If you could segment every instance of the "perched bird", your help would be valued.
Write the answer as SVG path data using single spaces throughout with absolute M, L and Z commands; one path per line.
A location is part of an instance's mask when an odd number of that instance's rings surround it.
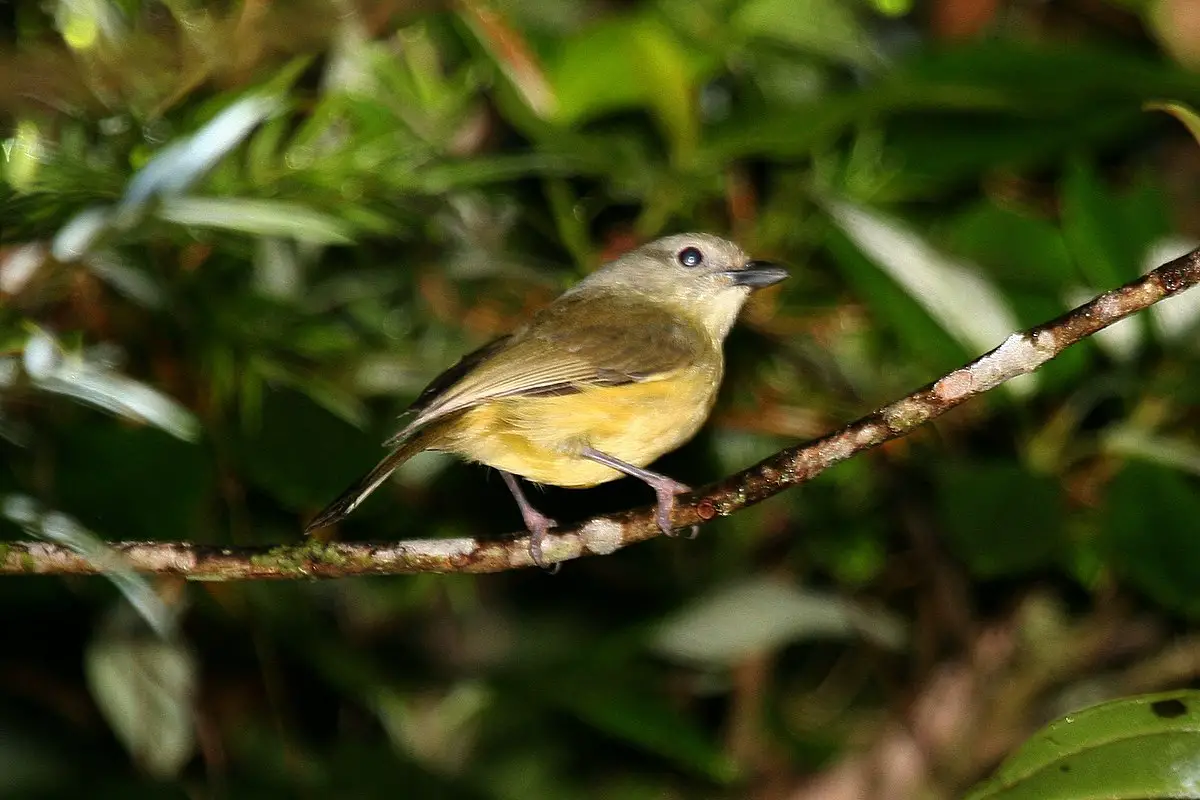
M 515 499 L 531 536 L 529 550 L 534 563 L 544 566 L 542 546 L 547 530 L 557 524 L 530 506 L 514 475 L 541 484 L 578 488 L 594 486 L 628 475 L 646 482 L 657 495 L 656 521 L 664 533 L 672 534 L 671 518 L 676 496 L 690 488 L 644 467 L 692 438 L 711 411 L 723 373 L 723 342 L 751 291 L 783 280 L 788 274 L 781 266 L 749 259 L 736 244 L 708 234 L 692 233 L 663 237 L 613 260 L 565 292 L 518 330 L 473 351 L 434 380 L 411 405 L 412 420 L 384 445 L 394 449 L 371 472 L 336 499 L 306 527 L 308 533 L 346 517 L 402 463 L 423 450 L 445 451 L 498 469 Z

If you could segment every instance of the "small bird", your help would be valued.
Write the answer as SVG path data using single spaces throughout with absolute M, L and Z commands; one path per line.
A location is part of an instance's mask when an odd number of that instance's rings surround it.
M 306 534 L 345 518 L 400 465 L 422 450 L 444 451 L 497 469 L 514 497 L 530 535 L 531 560 L 544 567 L 543 540 L 555 521 L 537 511 L 528 501 L 514 476 L 541 484 L 584 489 L 628 475 L 642 480 L 657 493 L 656 522 L 670 536 L 675 496 L 691 489 L 645 466 L 692 438 L 712 410 L 723 373 L 723 342 L 751 291 L 783 281 L 789 273 L 775 264 L 750 259 L 736 244 L 709 234 L 691 233 L 660 238 L 609 262 L 538 312 L 523 327 L 470 353 L 431 382 L 410 407 L 411 421 L 385 444 L 392 452 L 312 520 Z

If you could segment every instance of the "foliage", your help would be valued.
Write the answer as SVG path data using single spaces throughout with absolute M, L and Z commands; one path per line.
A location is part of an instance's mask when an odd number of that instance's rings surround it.
M 998 342 L 1009 329 L 1042 321 L 1185 250 L 1196 233 L 1198 46 L 1175 0 L 1027 5 L 748 0 L 460 4 L 435 9 L 384 0 L 194 3 L 184 0 L 24 0 L 0 8 L 0 488 L 0 537 L 45 536 L 107 559 L 106 540 L 157 539 L 227 544 L 295 541 L 306 519 L 374 461 L 397 416 L 441 367 L 520 320 L 608 257 L 661 233 L 701 229 L 733 236 L 752 254 L 792 265 L 792 279 L 753 302 L 728 344 L 729 374 L 711 425 L 660 468 L 697 486 L 896 397 Z M 443 576 L 285 585 L 180 586 L 115 571 L 112 581 L 0 580 L 9 633 L 0 657 L 0 792 L 8 796 L 309 796 L 616 797 L 808 796 L 882 752 L 900 719 L 929 737 L 908 761 L 916 778 L 879 796 L 958 796 L 1046 718 L 1097 699 L 1194 682 L 1162 649 L 1196 619 L 1200 559 L 1197 298 L 1185 295 L 1072 350 L 1030 380 L 685 541 L 661 541 L 567 566 L 562 575 Z M 342 537 L 386 539 L 515 531 L 521 522 L 501 483 L 481 469 L 423 455 L 341 527 Z M 643 488 L 623 482 L 584 492 L 548 489 L 536 502 L 560 520 L 649 503 Z

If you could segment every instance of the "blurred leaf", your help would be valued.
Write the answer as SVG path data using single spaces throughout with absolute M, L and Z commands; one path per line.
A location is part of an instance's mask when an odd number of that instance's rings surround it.
M 740 5 L 731 18 L 730 23 L 734 31 L 745 36 L 765 38 L 793 46 L 806 51 L 843 60 L 859 65 L 866 65 L 873 61 L 869 40 L 863 33 L 853 12 L 853 5 L 839 0 L 749 0 Z
M 20 495 L 8 495 L 0 499 L 0 513 L 24 529 L 26 534 L 53 543 L 81 556 L 88 562 L 98 568 L 103 576 L 121 591 L 129 605 L 158 636 L 166 638 L 174 634 L 176 623 L 175 614 L 156 593 L 146 576 L 135 572 L 121 553 L 109 547 L 97 536 L 68 515 L 55 511 L 45 511 L 34 499 Z
M 792 642 L 815 638 L 845 638 L 861 636 L 890 650 L 901 647 L 906 636 L 903 624 L 890 614 L 867 611 L 843 597 L 799 588 L 774 580 L 752 578 L 698 598 L 659 626 L 650 645 L 657 651 L 672 658 L 729 667 L 753 656 L 771 652 Z
M 1192 483 L 1172 469 L 1139 461 L 1126 463 L 1107 491 L 1101 520 L 1104 545 L 1112 567 L 1125 576 L 1144 593 L 1170 608 L 1195 616 L 1200 614 L 1200 598 L 1194 589 L 1200 582 L 1200 500 Z
M 304 397 L 291 391 L 269 391 L 264 398 L 261 428 L 239 446 L 246 477 L 271 493 L 286 508 L 297 510 L 323 505 L 373 465 L 385 453 L 380 445 L 383 436 L 372 436 L 352 427 Z
M 949 234 L 950 247 L 984 267 L 997 283 L 1007 287 L 1020 287 L 1047 292 L 1056 298 L 1072 286 L 1076 279 L 1075 268 L 1061 231 L 1048 221 L 988 202 L 973 207 L 953 222 Z
M 941 520 L 955 553 L 969 565 L 973 574 L 988 578 L 1017 574 L 1051 565 L 1064 554 L 1067 546 L 1065 510 L 1058 481 L 1048 477 L 1031 474 L 1019 465 L 1001 462 L 976 463 L 953 460 L 941 465 L 938 471 L 937 497 Z
M 1149 102 L 1144 106 L 1146 110 L 1162 111 L 1174 117 L 1183 124 L 1194 139 L 1200 144 L 1200 116 L 1190 107 L 1183 104 L 1164 102 Z
M 912 230 L 865 209 L 843 202 L 831 202 L 826 205 L 834 221 L 863 252 L 901 287 L 970 352 L 983 353 L 997 346 L 1020 327 L 1008 303 L 996 288 L 971 267 L 956 262 L 936 251 Z M 1027 375 L 1003 384 L 1015 393 L 1027 393 L 1035 384 L 1035 376 Z
M 222 198 L 176 197 L 164 201 L 157 210 L 158 217 L 166 221 L 182 225 L 219 228 L 264 236 L 287 236 L 299 241 L 321 244 L 349 244 L 352 239 L 347 227 L 338 219 L 294 203 L 243 198 Z
M 278 109 L 279 101 L 271 97 L 250 95 L 237 101 L 223 109 L 203 127 L 190 136 L 175 142 L 162 150 L 135 175 L 128 185 L 116 212 L 123 218 L 132 221 L 144 205 L 154 196 L 166 197 L 182 193 L 235 147 L 256 127 Z
M 1115 700 L 1072 713 L 1050 724 L 1027 742 L 1001 766 L 994 776 L 969 794 L 966 800 L 1141 800 L 1194 797 L 1200 793 L 1200 691 L 1181 691 Z
M 151 775 L 160 779 L 172 777 L 188 762 L 194 750 L 194 706 L 197 683 L 197 667 L 190 651 L 179 642 L 132 639 L 122 635 L 102 635 L 88 647 L 85 656 L 87 680 L 95 702 L 132 757 Z
M 191 538 L 205 528 L 205 505 L 210 501 L 215 473 L 204 449 L 180 442 L 150 428 L 133 428 L 90 415 L 61 442 L 57 457 L 55 492 L 63 507 L 113 538 L 160 540 Z
M 715 781 L 726 783 L 736 778 L 737 768 L 719 745 L 709 739 L 700 727 L 666 703 L 662 695 L 642 687 L 622 686 L 610 680 L 605 682 L 583 679 L 553 691 L 552 700 L 572 712 L 584 721 L 626 743 L 668 759 L 681 767 Z
M 695 122 L 690 99 L 694 85 L 715 65 L 712 57 L 683 46 L 664 24 L 650 17 L 629 16 L 607 20 L 589 27 L 587 31 L 562 43 L 561 49 L 546 65 L 547 74 L 559 102 L 554 119 L 562 125 L 573 126 L 611 111 L 641 107 L 654 109 L 666 130 L 678 145 L 695 137 Z
M 1078 269 L 1086 280 L 1088 289 L 1100 291 L 1116 287 L 1136 276 L 1141 255 L 1132 241 L 1122 218 L 1121 210 L 1110 193 L 1105 190 L 1093 169 L 1083 161 L 1074 158 L 1069 164 L 1063 188 L 1063 232 Z

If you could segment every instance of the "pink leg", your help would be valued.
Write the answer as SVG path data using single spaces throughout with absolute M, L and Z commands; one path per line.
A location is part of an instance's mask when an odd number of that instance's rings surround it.
M 536 565 L 554 574 L 558 571 L 560 564 L 549 566 L 545 562 L 542 549 L 542 543 L 549 529 L 557 526 L 557 522 L 538 511 L 528 502 L 517 481 L 516 477 L 507 472 L 498 470 L 518 505 L 524 522 L 530 534 L 530 541 L 529 550 L 531 558 Z
M 690 492 L 691 488 L 666 476 L 627 463 L 589 447 L 582 449 L 581 456 L 605 465 L 632 477 L 636 477 L 646 483 L 655 491 L 657 500 L 656 513 L 656 521 L 661 531 L 668 536 L 675 536 L 671 521 L 676 495 Z M 698 532 L 698 526 L 691 526 L 689 538 L 694 538 Z

